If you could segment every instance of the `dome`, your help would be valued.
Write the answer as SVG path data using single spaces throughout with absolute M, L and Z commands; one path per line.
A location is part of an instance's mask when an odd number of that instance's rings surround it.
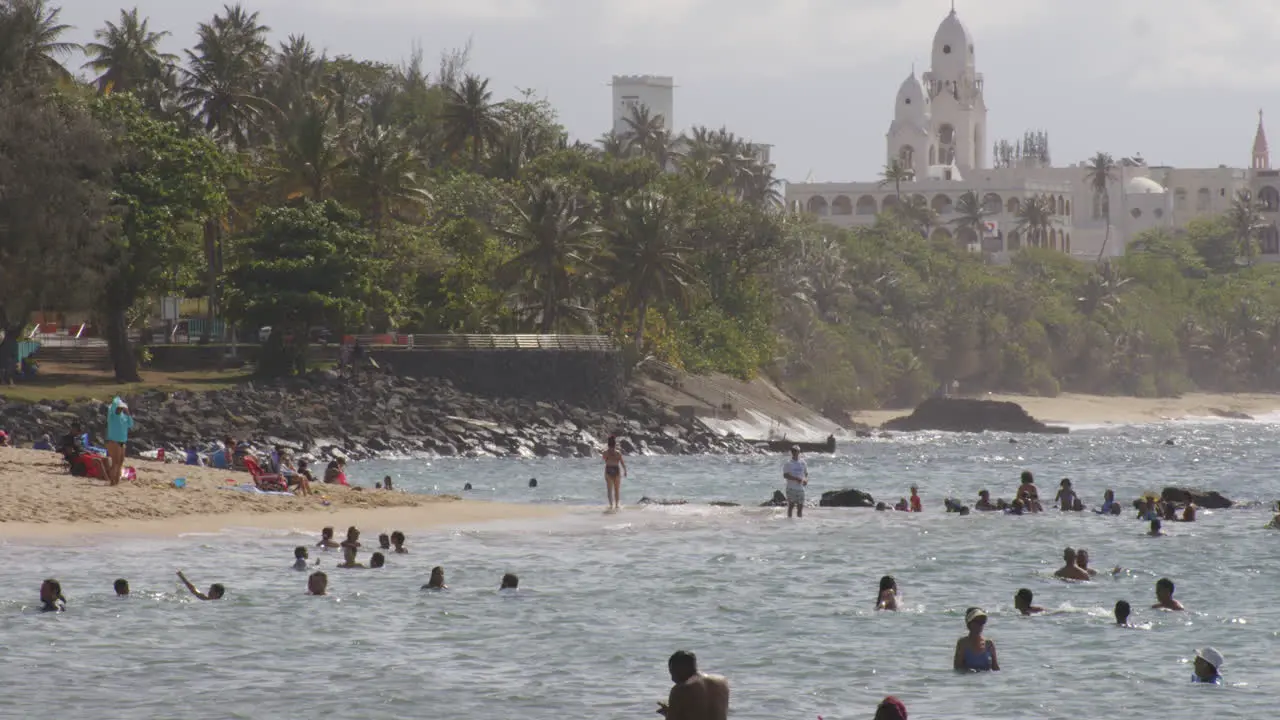
M 1125 193 L 1129 195 L 1138 194 L 1162 194 L 1167 191 L 1161 184 L 1147 177 L 1134 177 L 1127 180 L 1125 184 Z
M 955 10 L 953 9 L 943 21 L 936 32 L 933 47 L 933 72 L 937 73 L 948 68 L 965 67 L 972 66 L 974 61 L 974 47 L 972 35 L 960 20 Z
M 900 118 L 921 118 L 928 114 L 928 99 L 922 84 L 913 70 L 909 77 L 904 80 L 898 92 L 895 107 L 895 115 Z

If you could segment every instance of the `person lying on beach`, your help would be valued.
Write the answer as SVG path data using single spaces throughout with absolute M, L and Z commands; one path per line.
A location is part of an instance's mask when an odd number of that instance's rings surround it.
M 357 546 L 344 543 L 342 547 L 344 562 L 336 566 L 345 569 L 358 568 L 365 568 L 363 564 L 356 562 L 357 552 Z
M 519 586 L 519 580 L 518 576 L 512 573 L 507 573 L 502 577 L 500 590 L 517 590 Z
M 316 547 L 320 547 L 327 550 L 339 547 L 339 543 L 333 540 L 334 532 L 334 527 L 326 527 L 322 529 L 322 536 L 320 541 Z
M 428 583 L 422 586 L 421 590 L 444 590 L 448 589 L 445 581 L 444 570 L 440 565 L 432 568 L 430 577 Z
M 62 593 L 60 583 L 55 579 L 47 579 L 43 581 L 40 590 L 40 599 L 42 604 L 41 612 L 61 612 L 65 611 L 66 605 L 66 600 Z
M 669 672 L 673 685 L 666 703 L 659 702 L 657 713 L 671 720 L 726 720 L 728 715 L 730 691 L 726 678 L 704 674 L 698 671 L 696 656 L 689 651 L 676 651 L 669 660 Z
M 1022 588 L 1015 593 L 1014 600 L 1015 609 L 1019 611 L 1023 616 L 1028 616 L 1044 612 L 1044 608 L 1033 605 L 1033 595 L 1032 591 L 1026 588 Z
M 307 569 L 308 553 L 307 548 L 303 546 L 297 546 L 294 551 L 295 561 L 292 567 L 297 571 L 304 571 Z
M 876 604 L 876 609 L 894 611 L 898 610 L 898 590 L 895 579 L 891 576 L 883 576 L 880 581 Z
M 307 594 L 315 596 L 323 596 L 327 594 L 327 574 L 321 571 L 317 571 L 308 576 L 307 589 Z
M 385 567 L 385 556 L 380 552 L 374 552 L 371 556 L 369 567 L 375 569 Z
M 1081 581 L 1087 581 L 1091 579 L 1091 575 L 1077 564 L 1077 552 L 1072 548 L 1069 547 L 1064 549 L 1063 556 L 1064 566 L 1060 568 L 1054 573 L 1055 577 L 1063 579 Z
M 113 588 L 118 597 L 127 597 L 130 593 L 130 587 L 128 581 L 122 577 L 114 581 Z
M 1162 578 L 1156 582 L 1156 593 L 1157 601 L 1151 608 L 1173 611 L 1182 611 L 1186 608 L 1177 600 L 1173 598 L 1175 586 L 1172 580 L 1168 578 Z
M 225 589 L 222 584 L 216 583 L 211 585 L 207 594 L 199 591 L 185 575 L 183 571 L 179 570 L 176 574 L 191 594 L 197 598 L 203 601 L 217 600 L 222 599 L 225 594 Z
M 390 536 L 392 545 L 394 546 L 394 552 L 398 554 L 407 554 L 408 550 L 404 547 L 406 540 L 404 533 L 400 531 L 393 531 Z

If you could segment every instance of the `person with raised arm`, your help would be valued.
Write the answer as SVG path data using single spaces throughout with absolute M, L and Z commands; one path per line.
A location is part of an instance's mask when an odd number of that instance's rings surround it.
M 183 571 L 179 570 L 176 574 L 191 594 L 202 601 L 218 600 L 223 598 L 225 594 L 225 589 L 223 585 L 218 583 L 212 584 L 207 593 L 202 592 L 194 586 L 192 582 L 186 577 Z

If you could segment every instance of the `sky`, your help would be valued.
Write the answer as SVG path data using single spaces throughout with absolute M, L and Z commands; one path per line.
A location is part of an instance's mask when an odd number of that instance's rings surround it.
M 950 9 L 950 0 L 359 0 L 255 0 L 244 4 L 272 29 L 273 41 L 301 33 L 328 53 L 398 63 L 418 44 L 433 68 L 439 53 L 471 43 L 471 71 L 489 78 L 497 100 L 530 88 L 553 104 L 573 139 L 594 140 L 611 126 L 611 75 L 673 75 L 676 81 L 674 123 L 682 130 L 694 125 L 722 126 L 754 141 L 772 144 L 778 176 L 793 182 L 874 180 L 885 161 L 885 140 L 898 87 L 914 66 L 926 70 L 935 31 Z M 985 77 L 989 140 L 1019 138 L 1028 129 L 1048 132 L 1055 165 L 1073 164 L 1101 150 L 1123 157 L 1141 153 L 1150 164 L 1186 167 L 1248 166 L 1259 109 L 1266 110 L 1280 139 L 1280 56 L 1272 41 L 1280 35 L 1280 1 L 1269 0 L 956 0 L 956 11 L 973 36 L 978 69 Z M 170 52 L 191 45 L 196 27 L 223 7 L 211 0 L 135 0 L 154 29 L 171 30 Z M 60 20 L 75 27 L 69 39 L 86 43 L 105 20 L 118 18 L 114 4 L 97 0 L 50 0 L 64 9 Z

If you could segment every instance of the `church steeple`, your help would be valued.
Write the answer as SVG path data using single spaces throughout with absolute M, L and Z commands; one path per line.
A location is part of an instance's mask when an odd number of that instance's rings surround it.
M 1259 120 L 1252 151 L 1252 169 L 1257 170 L 1267 170 L 1271 169 L 1269 150 L 1263 122 L 1263 111 L 1259 109 Z

